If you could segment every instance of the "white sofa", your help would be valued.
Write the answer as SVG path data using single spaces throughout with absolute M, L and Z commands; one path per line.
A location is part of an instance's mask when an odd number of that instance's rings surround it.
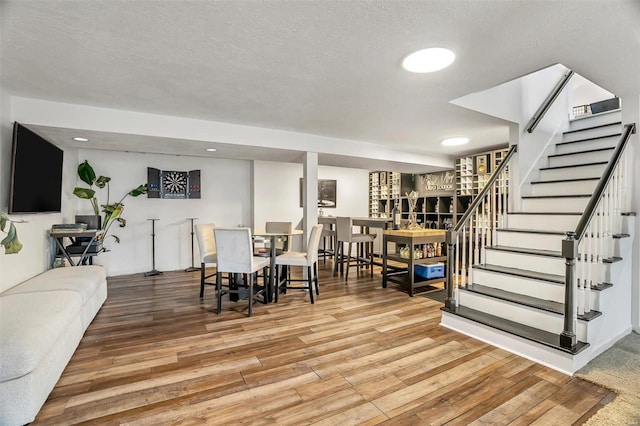
M 101 266 L 80 266 L 51 269 L 0 293 L 0 426 L 23 425 L 32 421 L 48 397 L 77 347 L 86 329 L 97 313 L 107 297 L 106 273 Z

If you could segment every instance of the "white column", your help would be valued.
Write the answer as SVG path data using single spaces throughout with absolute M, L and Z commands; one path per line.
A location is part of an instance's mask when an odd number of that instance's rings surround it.
M 317 205 L 318 201 L 318 154 L 315 152 L 306 152 L 303 157 L 303 202 L 304 206 L 303 211 L 303 229 L 304 233 L 303 240 L 303 250 L 307 250 L 307 244 L 311 228 L 318 222 L 318 209 Z
M 640 94 L 621 97 L 622 115 L 622 125 L 636 122 L 636 134 L 632 134 L 628 145 L 630 162 L 632 166 L 629 167 L 631 186 L 631 211 L 636 212 L 640 212 L 640 168 L 636 165 L 640 163 L 640 130 L 638 126 L 640 125 Z M 632 296 L 631 316 L 633 330 L 640 333 L 640 221 L 636 218 L 634 221 L 632 253 Z

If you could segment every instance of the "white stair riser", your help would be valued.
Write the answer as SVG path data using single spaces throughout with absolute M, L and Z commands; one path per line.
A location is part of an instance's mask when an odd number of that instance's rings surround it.
M 616 144 L 620 138 L 620 136 L 616 136 L 614 137 L 610 137 L 578 142 L 567 144 L 560 144 L 556 145 L 555 154 L 562 154 L 575 152 L 595 149 L 606 148 L 611 148 L 616 146 Z
M 559 284 L 512 275 L 479 269 L 473 269 L 473 283 L 506 291 L 558 302 L 563 302 L 564 298 L 564 286 Z
M 533 271 L 559 275 L 565 275 L 565 268 L 564 259 L 560 257 L 532 255 L 527 253 L 523 253 L 499 250 L 486 249 L 486 264 L 502 266 L 514 268 L 519 268 L 526 264 L 527 269 Z
M 550 211 L 559 213 L 568 212 L 583 212 L 588 202 L 589 198 L 587 197 L 570 197 L 568 198 L 541 198 L 543 199 L 532 198 L 522 199 L 522 211 L 527 212 L 548 212 Z
M 569 126 L 570 131 L 577 130 L 621 121 L 621 110 L 616 110 L 591 116 L 575 119 L 570 121 Z M 617 127 L 616 126 L 612 125 L 605 128 L 613 129 Z
M 538 215 L 516 214 L 509 214 L 507 218 L 507 226 L 511 228 L 556 231 L 574 230 L 576 227 L 579 220 L 580 216 L 576 215 Z M 552 209 L 551 211 L 556 211 Z
M 608 162 L 613 153 L 613 150 L 606 150 L 602 151 L 596 151 L 557 157 L 549 157 L 549 167 L 557 167 L 564 166 L 581 165 L 587 163 L 601 162 L 605 161 Z
M 597 177 L 601 177 L 607 164 L 595 164 L 586 166 L 546 170 L 540 170 L 540 180 L 575 179 Z
M 596 186 L 597 182 L 596 180 L 584 180 L 580 181 L 560 182 L 540 183 L 532 184 L 531 187 L 532 191 L 532 195 L 575 195 L 592 194 Z
M 460 289 L 459 294 L 459 305 L 473 309 L 498 317 L 517 322 L 532 327 L 556 334 L 560 334 L 563 330 L 564 323 L 562 315 L 545 311 L 497 299 L 488 297 Z M 583 321 L 577 321 L 576 334 L 579 341 L 587 341 L 587 323 Z
M 507 230 L 499 230 L 497 233 L 497 241 L 495 245 L 533 249 L 550 250 L 561 250 L 562 240 L 566 238 L 564 235 L 528 233 L 522 232 L 510 232 Z M 565 231 L 573 231 L 573 229 L 566 229 Z
M 597 137 L 608 136 L 617 134 L 621 132 L 622 126 L 618 125 L 619 126 L 615 126 L 597 127 L 599 128 L 585 130 L 573 133 L 563 134 L 562 138 L 562 142 L 568 142 L 585 139 Z
M 515 275 L 506 274 L 490 271 L 478 269 L 473 269 L 473 283 L 502 290 L 547 300 L 564 303 L 564 285 L 541 280 L 532 279 Z M 590 291 L 591 308 L 597 310 L 600 305 L 600 291 Z

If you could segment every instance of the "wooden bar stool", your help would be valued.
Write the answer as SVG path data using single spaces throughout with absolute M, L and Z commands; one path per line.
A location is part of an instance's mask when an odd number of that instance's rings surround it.
M 356 267 L 359 276 L 360 266 L 365 265 L 371 268 L 371 277 L 373 277 L 373 244 L 376 234 L 353 234 L 353 225 L 351 217 L 336 217 L 336 237 L 337 241 L 334 262 L 334 277 L 338 272 L 338 266 L 340 266 L 341 272 L 344 268 L 344 263 L 346 262 L 345 280 L 348 280 L 349 267 Z M 362 257 L 356 256 L 355 264 L 351 264 L 352 243 L 363 246 Z M 348 251 L 346 257 L 344 255 L 344 243 L 348 243 Z

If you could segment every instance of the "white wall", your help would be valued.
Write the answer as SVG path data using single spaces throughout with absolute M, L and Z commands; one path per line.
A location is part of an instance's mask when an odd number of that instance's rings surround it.
M 303 217 L 303 210 L 300 206 L 299 181 L 303 172 L 301 164 L 260 161 L 254 161 L 253 179 L 254 201 L 253 210 L 255 229 L 264 229 L 266 221 L 290 221 L 301 230 L 300 224 Z M 336 208 L 324 208 L 324 215 L 364 217 L 368 215 L 368 170 L 323 166 L 318 166 L 318 179 L 337 179 L 337 197 Z M 301 246 L 300 241 L 294 241 L 293 248 L 299 251 Z
M 80 150 L 78 161 L 88 160 L 97 174 L 111 177 L 111 202 L 115 202 L 130 190 L 147 181 L 147 166 L 163 170 L 187 171 L 201 169 L 202 199 L 149 199 L 146 195 L 125 198 L 123 217 L 128 221 L 125 228 L 112 227 L 112 232 L 120 237 L 122 243 L 118 244 L 111 239 L 106 240 L 112 252 L 108 256 L 108 276 L 145 272 L 152 269 L 151 242 L 151 222 L 146 219 L 157 218 L 156 227 L 156 270 L 180 270 L 191 265 L 191 233 L 189 217 L 198 217 L 197 223 L 213 222 L 218 226 L 233 226 L 250 223 L 251 202 L 250 185 L 250 162 L 242 160 L 210 159 L 206 158 L 90 150 Z M 90 202 L 75 197 L 76 214 L 92 214 Z M 98 200 L 102 203 L 106 202 L 106 190 L 98 190 Z M 195 263 L 198 267 L 197 242 L 194 242 Z M 79 186 L 85 184 L 78 180 L 75 184 Z
M 573 88 L 572 99 L 572 106 L 586 105 L 603 100 L 613 98 L 614 94 L 588 80 L 580 75 L 577 74 L 572 77 L 571 83 Z

